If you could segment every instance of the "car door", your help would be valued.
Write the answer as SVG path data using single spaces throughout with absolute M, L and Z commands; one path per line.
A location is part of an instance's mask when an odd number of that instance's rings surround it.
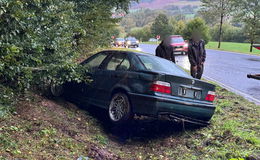
M 98 81 L 96 88 L 96 98 L 98 98 L 98 105 L 102 106 L 103 108 L 107 108 L 109 104 L 112 90 L 115 85 L 119 83 L 127 80 L 127 73 L 131 65 L 129 60 L 127 56 L 127 54 L 118 52 L 112 54 L 112 56 L 108 58 L 108 59 L 102 66 L 101 72 L 98 73 L 96 77 L 97 77 L 97 83 Z
M 102 63 L 109 55 L 109 53 L 107 52 L 101 52 L 99 53 L 94 55 L 83 62 L 80 64 L 83 65 L 85 70 L 86 70 L 86 78 L 87 76 L 90 80 L 90 82 L 89 83 L 83 82 L 79 83 L 75 82 L 72 82 L 70 87 L 73 95 L 72 96 L 75 101 L 85 104 L 91 104 L 91 97 L 93 97 L 92 92 L 93 94 L 93 87 L 94 89 L 97 82 L 96 79 L 96 74 L 100 69 L 100 67 Z

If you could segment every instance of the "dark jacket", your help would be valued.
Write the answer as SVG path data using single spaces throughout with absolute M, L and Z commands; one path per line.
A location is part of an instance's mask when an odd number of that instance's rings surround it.
M 164 44 L 163 40 L 158 47 L 156 49 L 156 56 L 169 60 L 175 63 L 175 59 L 174 52 L 173 53 L 174 49 L 171 45 L 168 45 Z
M 206 57 L 205 42 L 202 40 L 199 41 L 199 43 L 195 43 L 194 41 L 190 40 L 189 42 L 188 53 L 188 57 L 191 65 L 194 66 L 199 65 L 205 62 Z

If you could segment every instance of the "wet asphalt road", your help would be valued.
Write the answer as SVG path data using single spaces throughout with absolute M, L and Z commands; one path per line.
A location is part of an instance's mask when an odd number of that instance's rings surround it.
M 207 56 L 204 73 L 204 78 L 216 82 L 223 87 L 244 97 L 249 100 L 254 102 L 260 105 L 260 80 L 248 79 L 246 74 L 252 73 L 256 73 L 260 74 L 260 56 L 249 55 L 230 52 L 224 51 L 211 50 L 207 50 Z M 177 64 L 184 68 L 189 70 L 190 66 L 187 56 L 183 55 L 176 55 Z M 155 53 L 156 45 L 141 44 L 139 48 L 135 49 L 144 52 L 149 53 L 154 55 Z

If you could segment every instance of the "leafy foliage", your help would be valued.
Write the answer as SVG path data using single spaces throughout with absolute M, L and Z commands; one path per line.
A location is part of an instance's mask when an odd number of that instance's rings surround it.
M 259 0 L 233 0 L 233 3 L 236 8 L 237 8 L 235 12 L 234 13 L 235 20 L 240 22 L 242 21 L 245 25 L 245 32 L 250 42 L 252 44 L 256 42 L 259 37 L 260 39 L 260 12 L 259 7 L 260 9 L 260 4 Z M 251 45 L 250 50 L 251 53 L 252 51 L 252 45 Z
M 222 40 L 225 42 L 245 42 L 246 40 L 246 36 L 245 36 L 243 28 L 233 26 L 229 24 L 225 23 L 224 25 L 223 23 L 223 29 Z M 218 41 L 219 27 L 219 25 L 215 25 L 210 29 L 211 39 L 213 41 Z
M 159 35 L 162 37 L 160 38 L 165 38 L 170 35 L 172 34 L 173 30 L 172 26 L 169 24 L 169 20 L 165 14 L 159 14 L 156 18 L 154 22 L 151 27 L 151 31 L 152 35 L 157 36 L 155 35 Z
M 201 34 L 201 36 L 207 44 L 210 38 L 209 33 L 209 28 L 206 24 L 204 20 L 200 18 L 196 18 L 192 20 L 191 20 L 187 23 L 185 28 L 183 32 L 184 38 L 187 39 L 191 39 L 192 34 L 193 32 L 197 32 Z
M 148 26 L 144 26 L 146 27 L 138 28 L 134 28 L 130 31 L 129 36 L 132 36 L 137 38 L 138 39 L 142 41 L 148 41 L 149 39 L 149 38 L 153 37 L 151 34 L 150 27 Z
M 130 0 L 99 0 L 95 1 L 87 0 L 62 0 L 58 1 L 48 0 L 0 0 L 0 7 L 0 83 L 11 86 L 16 89 L 23 90 L 31 87 L 31 85 L 40 82 L 52 81 L 56 83 L 61 83 L 68 80 L 84 80 L 84 70 L 75 63 L 75 59 L 81 54 L 109 44 L 110 35 L 114 34 L 114 28 L 119 19 L 112 18 L 112 14 L 119 11 L 123 12 L 127 11 Z

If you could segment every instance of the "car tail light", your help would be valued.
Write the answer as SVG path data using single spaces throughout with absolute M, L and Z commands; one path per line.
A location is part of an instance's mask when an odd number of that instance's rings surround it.
M 156 92 L 168 94 L 171 94 L 171 87 L 170 83 L 161 81 L 155 81 L 151 86 L 150 90 Z
M 206 101 L 211 101 L 212 103 L 215 99 L 215 92 L 211 91 L 209 91 L 206 97 Z

